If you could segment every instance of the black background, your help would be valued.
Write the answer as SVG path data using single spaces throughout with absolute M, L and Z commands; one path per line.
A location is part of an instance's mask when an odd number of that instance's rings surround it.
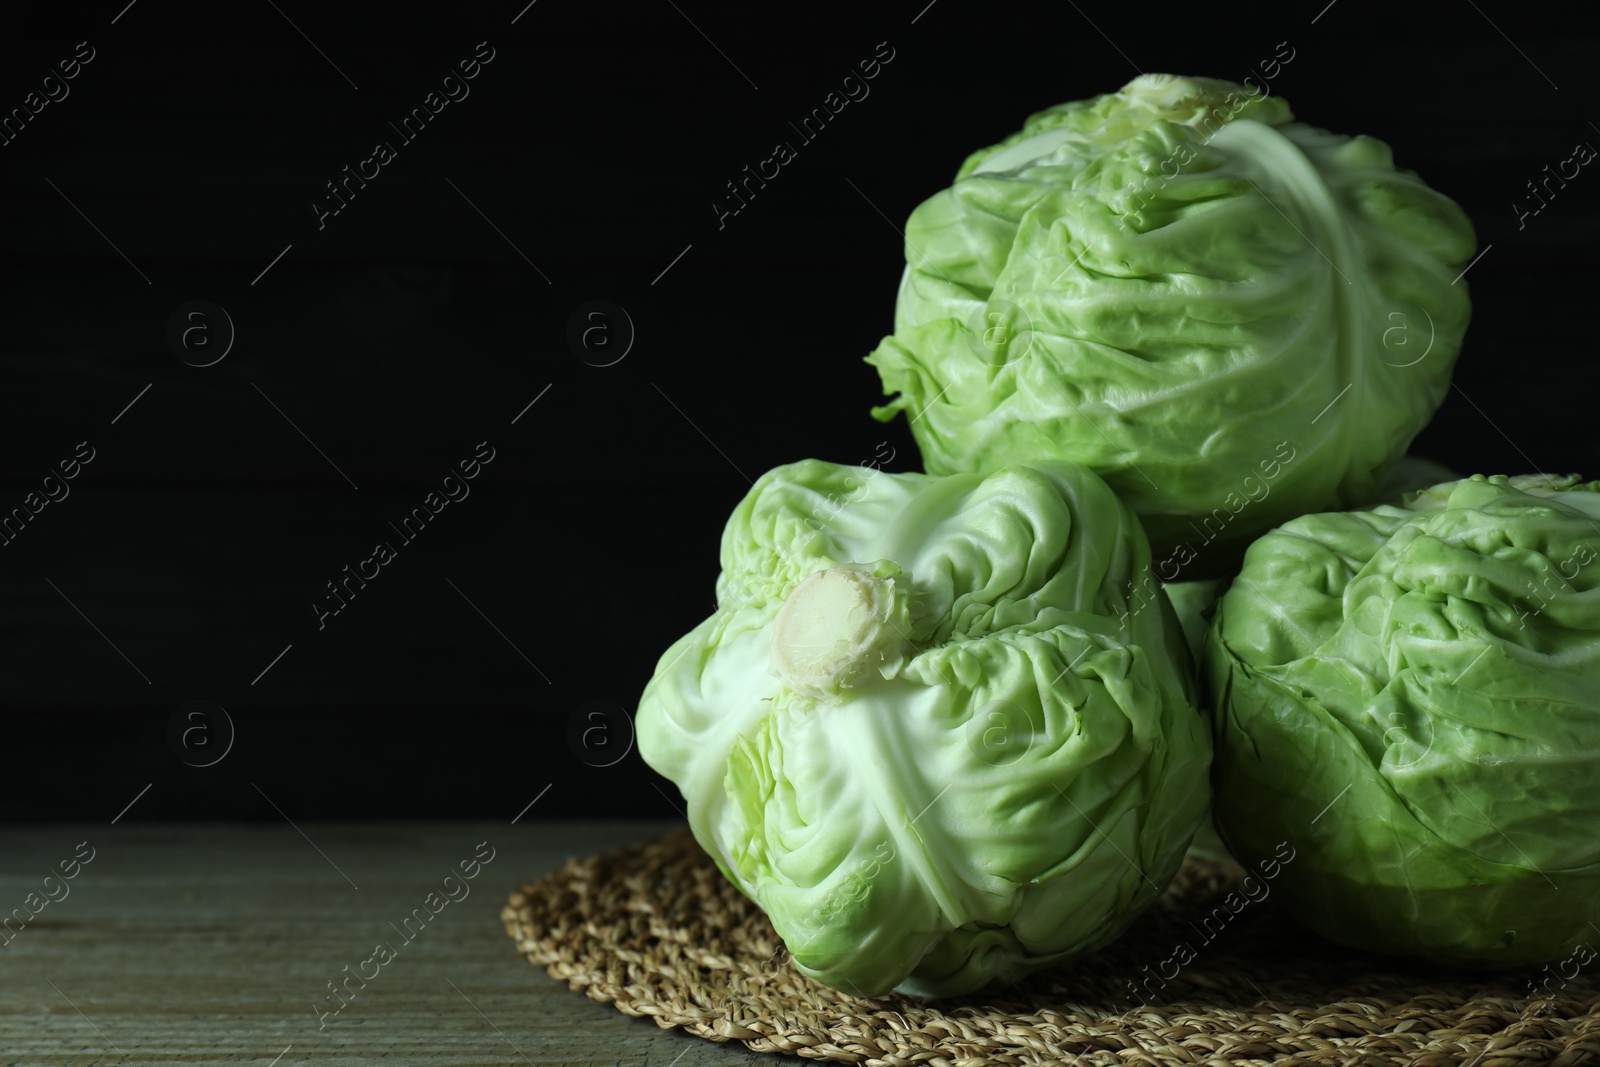
M 295 0 L 219 5 L 114 0 L 52 13 L 9 13 L 0 49 L 0 109 L 8 110 L 85 39 L 96 57 L 0 154 L 5 316 L 0 511 L 9 511 L 85 439 L 96 458 L 0 555 L 0 808 L 8 819 L 110 819 L 149 784 L 127 819 L 388 817 L 511 816 L 539 797 L 526 817 L 672 813 L 676 793 L 628 750 L 626 718 L 612 711 L 608 748 L 572 743 L 605 706 L 631 710 L 662 649 L 712 610 L 719 530 L 753 476 L 806 455 L 855 464 L 895 447 L 894 470 L 917 467 L 903 420 L 886 428 L 866 416 L 881 388 L 862 358 L 890 326 L 906 215 L 949 180 L 966 153 L 1011 133 L 1032 110 L 1116 89 L 1143 70 L 1244 78 L 1287 43 L 1295 56 L 1271 84 L 1306 122 L 1388 140 L 1399 161 L 1463 204 L 1488 251 L 1470 271 L 1475 316 L 1450 398 L 1415 449 L 1466 471 L 1600 470 L 1591 412 L 1599 177 L 1584 172 L 1520 230 L 1511 204 L 1583 139 L 1599 145 L 1593 30 L 1558 5 L 1481 0 L 1430 4 L 1028 5 L 952 0 L 772 7 L 679 0 L 626 4 L 311 5 Z M 311 603 L 485 439 L 496 459 L 322 631 Z M 238 332 L 228 357 L 205 369 L 180 362 L 165 338 L 174 309 L 197 298 L 225 307 Z M 185 766 L 168 742 L 168 720 L 189 700 L 225 707 L 237 732 L 227 756 L 210 767 Z M 566 338 L 574 310 L 597 298 L 625 307 L 638 336 L 620 363 L 587 365 Z M 483 40 L 495 57 L 410 145 L 388 130 Z M 883 42 L 895 57 L 811 144 L 789 130 Z M 711 201 L 783 139 L 799 156 L 720 229 Z M 311 204 L 382 139 L 399 155 L 321 230 Z

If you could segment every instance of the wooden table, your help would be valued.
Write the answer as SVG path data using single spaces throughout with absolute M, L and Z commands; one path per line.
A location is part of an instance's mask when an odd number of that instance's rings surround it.
M 487 1065 L 603 1064 L 668 1066 L 796 1062 L 665 1031 L 568 990 L 518 956 L 498 917 L 509 892 L 569 858 L 666 833 L 670 822 L 540 822 L 522 822 L 164 826 L 59 824 L 0 829 L 0 918 L 17 907 L 30 921 L 12 920 L 0 952 L 0 1067 L 84 1065 L 299 1064 Z M 328 983 L 376 971 L 335 1016 Z M 70 881 L 44 879 L 76 854 L 93 856 Z M 467 881 L 456 866 L 476 852 L 493 857 Z M 399 949 L 387 963 L 367 963 L 379 941 Z M 404 927 L 404 918 L 418 908 L 430 919 Z

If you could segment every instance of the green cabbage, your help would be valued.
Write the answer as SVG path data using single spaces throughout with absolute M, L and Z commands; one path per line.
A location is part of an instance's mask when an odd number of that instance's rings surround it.
M 810 460 L 774 469 L 759 480 L 725 526 L 715 613 L 667 650 L 641 698 L 637 719 L 639 749 L 649 765 L 679 785 L 696 838 L 735 885 L 764 908 L 801 972 L 854 994 L 952 995 L 1007 982 L 1039 966 L 1076 957 L 1110 940 L 1167 885 L 1207 805 L 1210 749 L 1176 619 L 1152 575 L 1147 541 L 1135 517 L 1090 470 L 1060 461 L 950 477 L 886 473 Z
M 1209 625 L 1210 611 L 1221 591 L 1222 579 L 1213 578 L 1167 583 L 1163 586 L 1178 618 L 1188 646 L 1196 662 L 1201 658 L 1204 636 Z
M 1163 587 L 1178 619 L 1193 660 L 1197 664 L 1203 655 L 1204 637 L 1209 625 L 1212 607 L 1221 591 L 1223 580 L 1214 578 L 1165 583 Z M 1203 819 L 1190 848 L 1190 852 L 1210 861 L 1237 864 L 1236 860 L 1229 854 L 1208 812 L 1207 817 Z
M 1235 855 L 1249 866 L 1287 842 L 1293 855 L 1274 884 L 1274 898 L 1301 921 L 1337 942 L 1447 962 L 1508 964 L 1553 959 L 1600 935 L 1600 565 L 1600 482 L 1478 476 L 1410 495 L 1404 505 L 1302 517 L 1263 537 L 1248 550 L 1242 571 L 1219 603 L 1206 646 L 1206 666 L 1215 714 L 1217 822 Z
M 923 202 L 910 217 L 893 333 L 869 356 L 894 400 L 873 413 L 884 421 L 905 410 L 929 473 L 980 471 L 1050 457 L 1085 463 L 1101 475 L 1144 520 L 1162 578 L 1221 573 L 1257 534 L 1302 513 L 1367 504 L 1442 400 L 1471 310 L 1460 271 L 1475 251 L 1472 225 L 1457 205 L 1393 163 L 1389 147 L 1372 137 L 1343 137 L 1295 121 L 1285 101 L 1223 81 L 1144 74 L 1115 94 L 1058 106 L 1032 116 L 1019 133 L 966 159 L 952 186 Z

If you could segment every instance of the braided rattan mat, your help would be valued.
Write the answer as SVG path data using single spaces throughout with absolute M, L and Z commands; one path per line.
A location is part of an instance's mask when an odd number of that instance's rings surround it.
M 761 911 L 731 886 L 685 830 L 648 844 L 577 861 L 513 894 L 501 917 L 523 955 L 590 997 L 714 1041 L 739 1040 L 757 1052 L 777 1051 L 874 1067 L 1078 1064 L 1108 1065 L 1278 1064 L 1512 1067 L 1600 1063 L 1600 960 L 1566 980 L 1556 967 L 1484 976 L 1397 968 L 1393 963 L 1335 948 L 1287 923 L 1265 902 L 1215 912 L 1243 872 L 1191 856 L 1165 897 L 1116 943 L 1072 967 L 1044 973 L 997 994 L 928 1002 L 894 995 L 862 1001 L 798 974 Z M 1193 959 L 1180 969 L 1173 961 L 1178 945 L 1192 947 Z

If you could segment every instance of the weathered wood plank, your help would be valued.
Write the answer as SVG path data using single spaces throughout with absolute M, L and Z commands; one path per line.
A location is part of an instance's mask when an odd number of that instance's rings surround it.
M 433 1067 L 482 1064 L 697 1065 L 779 1060 L 671 1033 L 573 993 L 521 959 L 502 929 L 498 913 L 512 889 L 572 857 L 665 833 L 666 822 L 564 822 L 321 824 L 262 826 L 45 825 L 0 831 L 0 915 L 25 905 L 59 863 L 93 851 L 74 879 L 49 883 L 58 900 L 46 904 L 0 948 L 0 1063 L 9 1067 L 253 1063 L 262 1065 L 388 1063 Z M 473 878 L 448 884 L 452 895 L 426 924 L 413 920 L 408 941 L 392 927 L 426 902 L 460 861 L 470 860 L 481 841 L 492 858 Z M 327 983 L 347 977 L 346 967 L 377 975 L 353 990 L 339 1014 L 319 1016 L 314 1004 L 330 1009 Z M 393 960 L 362 967 L 380 940 L 396 947 Z

